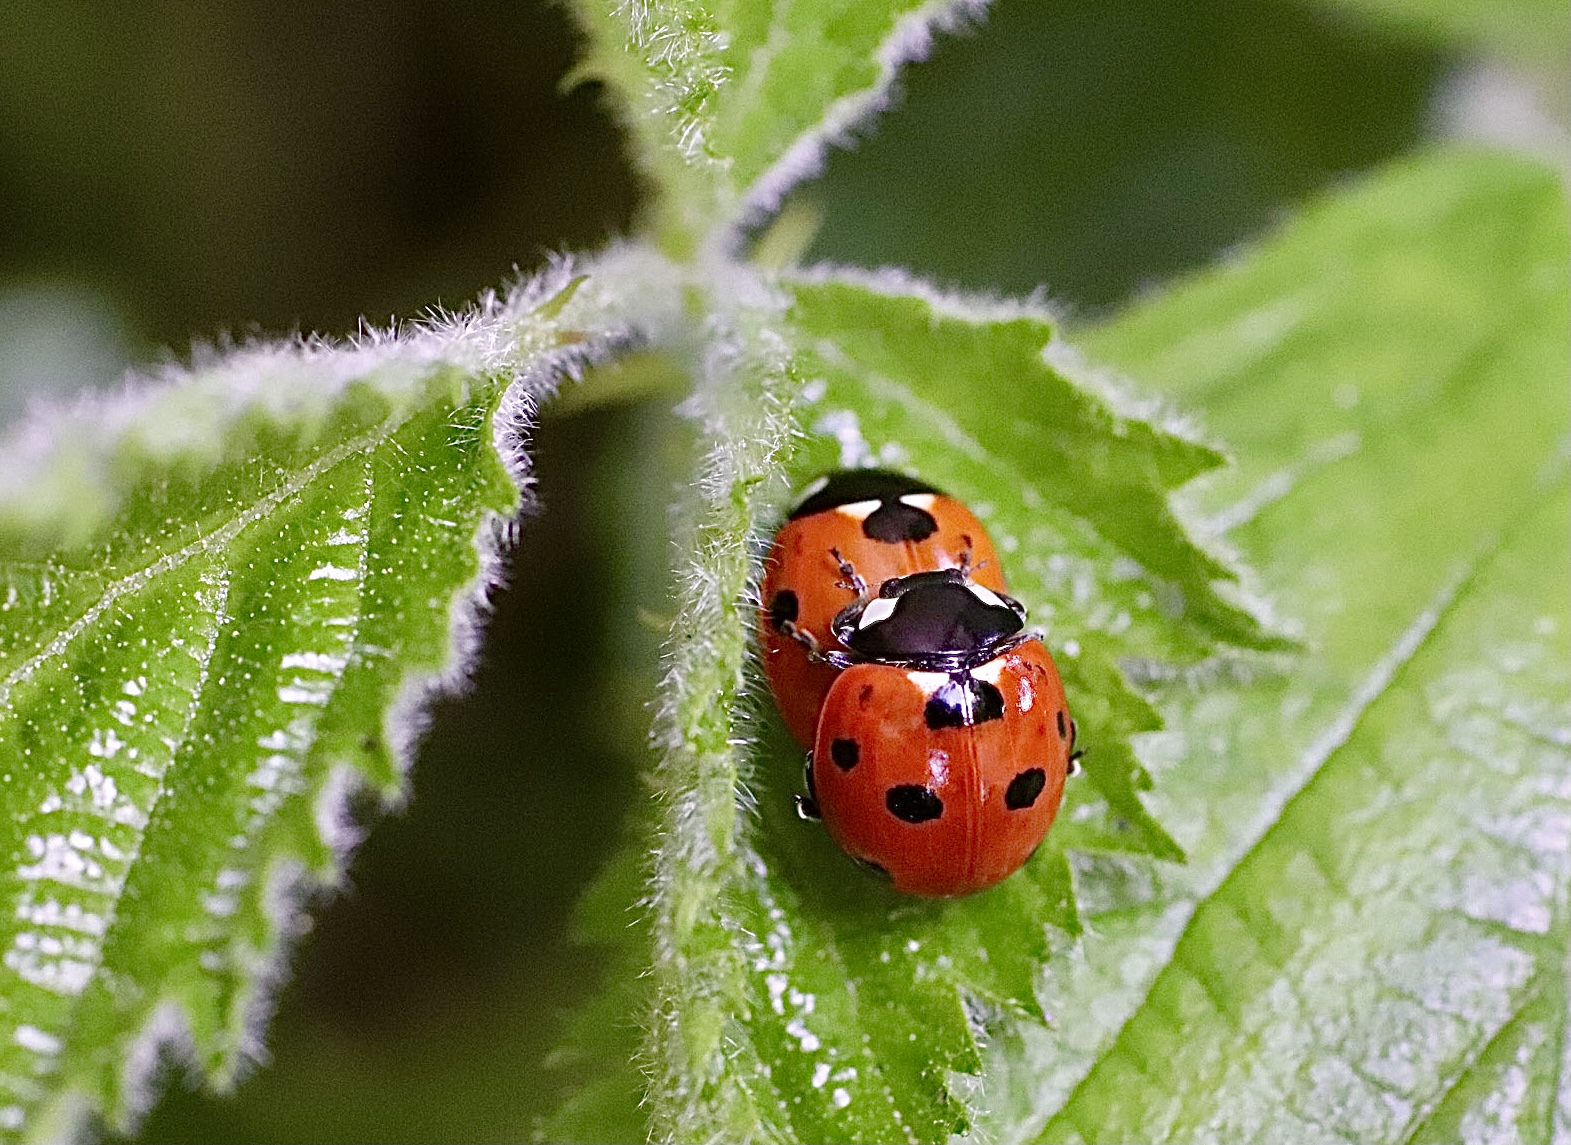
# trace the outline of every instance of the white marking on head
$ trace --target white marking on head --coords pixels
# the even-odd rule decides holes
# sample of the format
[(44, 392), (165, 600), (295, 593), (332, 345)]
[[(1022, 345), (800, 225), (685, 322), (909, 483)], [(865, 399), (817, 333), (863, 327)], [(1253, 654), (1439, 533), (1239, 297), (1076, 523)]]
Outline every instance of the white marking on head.
[(858, 630), (864, 630), (890, 617), (894, 612), (896, 604), (895, 599), (879, 597), (873, 600), (864, 608), (858, 622)]
[(984, 604), (990, 607), (1009, 608), (998, 595), (980, 584), (970, 582), (967, 586), (974, 596)]
[(878, 509), (882, 502), (876, 499), (846, 503), (836, 507), (835, 511), (848, 517), (860, 523)]
[(936, 495), (932, 493), (912, 493), (903, 495), (899, 498), (900, 502), (908, 506), (924, 511), (929, 511), (936, 500)]

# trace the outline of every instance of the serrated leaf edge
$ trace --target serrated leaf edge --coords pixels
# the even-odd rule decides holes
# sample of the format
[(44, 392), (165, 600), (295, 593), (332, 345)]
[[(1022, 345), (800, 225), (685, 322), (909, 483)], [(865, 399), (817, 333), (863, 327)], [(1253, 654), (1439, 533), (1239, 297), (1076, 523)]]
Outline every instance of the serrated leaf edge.
[[(677, 318), (670, 265), (641, 247), (614, 247), (580, 274), (568, 258), (555, 259), (544, 271), (517, 284), (504, 302), (488, 291), (472, 311), (433, 315), (411, 329), (369, 332), (345, 345), (318, 339), (245, 347), (232, 359), (211, 364), (201, 382), (238, 374), (253, 381), (283, 360), (325, 365), (340, 389), (389, 364), (413, 367), (418, 378), (442, 369), (464, 369), (470, 376), (513, 376), (499, 396), (492, 418), (492, 446), (520, 495), (520, 512), (533, 505), (534, 471), (526, 448), (540, 408), (564, 380), (578, 380), (588, 368), (647, 339), (668, 340)], [(332, 764), (314, 799), (314, 823), (336, 860), (329, 871), (312, 870), (288, 858), (267, 863), (265, 900), (270, 946), (251, 968), (231, 1058), (216, 1079), (226, 1089), (266, 1059), (265, 1033), (285, 981), (302, 908), (340, 883), (348, 858), (364, 833), (351, 806), (370, 782), (352, 766)], [(473, 580), (455, 590), (449, 603), (446, 654), (435, 671), (406, 670), (381, 721), (400, 774), (407, 775), (436, 698), (466, 688), (478, 657), (493, 590), (504, 582), (506, 555), (516, 536), (518, 518), (486, 511), (474, 539), (479, 567)], [(122, 1108), (99, 1111), (87, 1095), (69, 1088), (50, 1094), (36, 1110), (32, 1131), (54, 1139), (87, 1139), (99, 1115), (132, 1125), (151, 1108), (160, 1091), (159, 1081), (173, 1063), (201, 1076), (195, 1038), (182, 1005), (169, 997), (157, 1003), (121, 1058)], [(385, 440), (419, 410), (414, 404), (314, 460), (259, 502), (186, 545), (117, 580), (57, 638), (0, 680), (0, 700), (128, 592), (240, 532), (344, 460)], [(167, 370), (158, 379), (106, 400), (89, 398), (65, 407), (35, 409), (13, 436), (36, 464), (69, 445), (70, 426), (93, 426), (109, 444), (114, 430), (134, 428), (164, 397), (197, 380), (195, 374)], [(0, 504), (27, 496), (21, 467), (0, 475)], [(559, 314), (537, 318), (533, 332), (525, 328), (540, 306), (559, 303)], [(408, 792), (374, 792), (396, 805)], [(590, 281), (566, 299), (576, 276)], [(230, 411), (237, 418), (253, 407), (240, 402)]]
[(829, 262), (822, 262), (794, 269), (782, 275), (782, 281), (813, 286), (848, 285), (890, 298), (913, 298), (924, 302), (937, 315), (976, 326), (1026, 320), (1046, 326), (1042, 355), (1044, 363), (1105, 403), (1118, 419), (1148, 423), (1162, 433), (1212, 453), (1220, 465), (1227, 457), (1224, 445), (1206, 433), (1197, 419), (1157, 393), (1139, 390), (1128, 377), (1110, 368), (1094, 365), (1061, 333), (1068, 324), (1066, 310), (1053, 304), (1042, 287), (1023, 297), (947, 287), (895, 265), (870, 269)]
[(737, 217), (732, 226), (731, 242), (740, 245), (744, 232), (776, 213), (791, 189), (820, 175), (831, 147), (847, 148), (855, 144), (857, 134), (892, 104), (899, 72), (908, 64), (927, 59), (937, 36), (979, 24), (984, 20), (991, 0), (933, 0), (899, 18), (876, 54), (880, 75), (871, 87), (840, 97), (829, 104), (820, 121), (797, 136), (790, 146), (743, 191)]
[(1047, 1121), (1037, 1139), (1072, 1106), (1138, 1014), (1142, 1013), (1157, 981), (1169, 972), (1202, 907), (1221, 892), (1246, 860), (1262, 846), (1293, 801), (1301, 796), (1342, 747), (1348, 743), (1370, 709), (1387, 691), (1424, 646), (1512, 530), (1503, 528), (1486, 537), (1467, 557), (1459, 559), (1426, 604), (1368, 670), (1332, 718), (1300, 753), (1297, 763), (1282, 785), (1261, 801), (1254, 824), (1219, 865), (1215, 881), (1198, 891), (1183, 907), (1181, 919), (1163, 942), (1164, 949), (1140, 999), (1116, 1031), (1109, 1036)]
[(798, 432), (790, 413), (790, 347), (770, 328), (783, 310), (783, 301), (743, 270), (714, 287), (715, 316), (693, 366), (698, 385), (682, 410), (699, 425), (702, 454), (696, 477), (686, 495), (683, 551), (676, 570), (677, 612), (669, 631), (652, 741), (656, 749), (655, 777), (660, 803), (647, 905), (651, 919), (654, 957), (642, 1064), (649, 1082), (652, 1140), (752, 1139), (770, 1123), (732, 1067), (750, 1051), (738, 1021), (748, 1008), (747, 962), (727, 913), (727, 894), (743, 887), (757, 859), (747, 844), (749, 750), (747, 680), (760, 553), (756, 533), (761, 506), (783, 481), (783, 456)]

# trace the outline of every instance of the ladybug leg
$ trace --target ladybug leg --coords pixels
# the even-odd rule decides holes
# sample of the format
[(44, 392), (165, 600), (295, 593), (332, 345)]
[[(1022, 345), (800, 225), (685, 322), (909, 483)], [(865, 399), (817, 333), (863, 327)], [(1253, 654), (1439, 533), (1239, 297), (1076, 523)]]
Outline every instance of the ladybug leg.
[(852, 662), (844, 653), (824, 650), (819, 640), (809, 631), (799, 627), (793, 622), (785, 621), (778, 624), (778, 630), (784, 635), (800, 644), (805, 648), (810, 661), (831, 664), (838, 669), (849, 666)]
[(795, 809), (800, 819), (807, 821), (818, 821), (822, 818), (818, 805), (812, 771), (812, 755), (808, 753), (804, 767), (804, 785), (807, 793), (794, 796)]
[(869, 586), (856, 570), (853, 564), (843, 556), (836, 547), (829, 550), (831, 557), (837, 562), (839, 574), (843, 577), (842, 586), (852, 590), (860, 599), (869, 596)]
[(1067, 776), (1072, 777), (1079, 774), (1083, 769), (1080, 761), (1085, 754), (1084, 750), (1077, 750), (1075, 746), (1077, 735), (1077, 725), (1071, 717), (1070, 724), (1070, 753), (1068, 759)]
[(806, 649), (810, 659), (819, 660), (823, 658), (821, 646), (816, 637), (809, 631), (800, 627), (793, 621), (781, 621), (777, 626), (782, 635), (799, 643)]
[(893, 878), (889, 870), (882, 865), (872, 860), (851, 855), (853, 861), (864, 870), (888, 883), (892, 883)]

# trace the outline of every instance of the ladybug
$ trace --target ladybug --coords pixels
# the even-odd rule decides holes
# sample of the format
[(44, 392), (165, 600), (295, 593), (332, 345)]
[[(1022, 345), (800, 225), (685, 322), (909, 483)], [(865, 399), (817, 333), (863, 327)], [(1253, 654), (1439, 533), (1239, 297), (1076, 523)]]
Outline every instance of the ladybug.
[(857, 601), (837, 615), (832, 628), (846, 652), (829, 655), (842, 668), (822, 706), (799, 811), (822, 821), (835, 842), (853, 858), (887, 876), (897, 891), (927, 897), (953, 897), (979, 891), (1006, 878), (1026, 862), (1043, 840), (1060, 806), (1066, 778), (1078, 769), (1074, 726), (1055, 664), (1042, 642), (1024, 629), (1025, 611), (1019, 603), (969, 579), (962, 569), (915, 573), (883, 584), (876, 597)]
[(918, 572), (954, 568), (966, 569), (976, 582), (1000, 593), (1006, 590), (995, 548), (983, 525), (965, 505), (925, 483), (901, 473), (877, 468), (831, 472), (811, 484), (777, 535), (765, 563), (759, 631), (764, 670), (787, 728), (804, 748), (812, 747), (820, 706), (839, 673), (826, 654), (844, 652), (831, 627), (836, 616), (849, 602), (847, 592), (866, 597), (870, 585)]

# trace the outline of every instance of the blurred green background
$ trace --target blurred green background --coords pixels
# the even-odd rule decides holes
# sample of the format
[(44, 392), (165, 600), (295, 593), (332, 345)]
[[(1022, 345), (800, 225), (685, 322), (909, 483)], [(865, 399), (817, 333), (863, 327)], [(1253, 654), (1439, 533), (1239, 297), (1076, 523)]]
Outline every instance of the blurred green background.
[[(592, 248), (633, 225), (637, 190), (595, 85), (562, 91), (575, 40), (562, 10), (544, 2), (329, 0), (315, 4), (147, 1), (118, 10), (77, 0), (10, 0), (0, 8), (0, 422), (15, 416), (31, 392), (113, 384), (125, 362), (179, 358), (191, 340), (315, 330), (332, 333), (467, 300), (555, 249)], [(682, 471), (682, 431), (656, 402), (550, 417), (537, 435), (544, 513), (527, 526), (472, 695), (443, 705), (416, 768), (410, 810), (380, 823), (300, 951), (270, 1039), (273, 1059), (227, 1099), (191, 1093), (181, 1072), (141, 1132), (147, 1141), (520, 1140), (570, 1080), (545, 1065), (567, 1010), (596, 986), (599, 963), (569, 940), (571, 907), (640, 806), (639, 764), (664, 600), (665, 495)], [(809, 256), (866, 265), (904, 264), (947, 283), (1024, 293), (1040, 286), (1078, 318), (1095, 316), (1259, 233), (1308, 195), (1408, 149), (1433, 132), (1439, 98), (1470, 54), (1340, 9), (1272, 0), (1000, 0), (989, 23), (942, 43), (932, 61), (909, 71), (899, 109), (798, 196), (823, 218)]]

